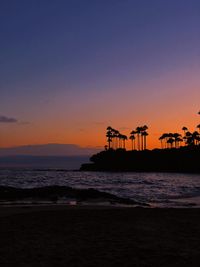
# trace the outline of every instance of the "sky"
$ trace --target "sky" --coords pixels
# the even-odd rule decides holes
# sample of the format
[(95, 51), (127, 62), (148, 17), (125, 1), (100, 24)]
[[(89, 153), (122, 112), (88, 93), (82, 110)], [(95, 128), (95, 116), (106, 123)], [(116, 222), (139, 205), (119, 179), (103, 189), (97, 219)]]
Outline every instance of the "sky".
[(0, 137), (0, 147), (6, 147), (33, 144), (59, 143), (70, 144), (75, 144), (85, 147), (102, 147), (106, 144), (105, 131), (109, 125), (127, 135), (138, 126), (146, 124), (149, 128), (148, 148), (159, 147), (158, 137), (164, 132), (181, 132), (182, 127), (186, 125), (192, 132), (199, 123), (200, 118), (197, 114), (200, 108), (200, 0), (194, 0), (28, 0), (1, 0), (0, 7)]

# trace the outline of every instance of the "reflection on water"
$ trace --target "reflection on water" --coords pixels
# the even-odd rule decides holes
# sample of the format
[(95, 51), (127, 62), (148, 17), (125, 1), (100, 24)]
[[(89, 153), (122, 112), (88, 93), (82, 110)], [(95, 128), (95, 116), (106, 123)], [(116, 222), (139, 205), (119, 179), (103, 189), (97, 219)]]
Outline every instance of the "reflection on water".
[(41, 187), (51, 185), (60, 185), (69, 186), (77, 188), (94, 188), (101, 191), (105, 191), (116, 195), (150, 203), (154, 206), (162, 207), (185, 206), (200, 206), (200, 174), (194, 174), (164, 173), (128, 173), (88, 172), (57, 171), (53, 170), (42, 171), (32, 170), (0, 170), (0, 185), (24, 188)]

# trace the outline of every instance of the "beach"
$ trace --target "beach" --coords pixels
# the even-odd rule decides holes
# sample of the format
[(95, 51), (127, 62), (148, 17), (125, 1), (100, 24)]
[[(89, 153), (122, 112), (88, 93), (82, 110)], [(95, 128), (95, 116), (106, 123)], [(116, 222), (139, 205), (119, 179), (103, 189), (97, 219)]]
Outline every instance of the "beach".
[(181, 209), (137, 208), (104, 207), (102, 206), (78, 206), (56, 205), (40, 206), (42, 205), (34, 205), (32, 206), (14, 206), (0, 207), (0, 234), (1, 238), (0, 255), (0, 266), (27, 266), (120, 266), (199, 266), (200, 256), (200, 210), (196, 208)]

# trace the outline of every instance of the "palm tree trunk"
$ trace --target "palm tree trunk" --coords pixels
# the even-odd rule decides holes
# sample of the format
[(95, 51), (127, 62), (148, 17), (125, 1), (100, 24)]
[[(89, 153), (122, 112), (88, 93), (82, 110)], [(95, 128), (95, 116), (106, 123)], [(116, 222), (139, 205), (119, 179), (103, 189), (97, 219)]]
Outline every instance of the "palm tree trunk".
[(146, 136), (144, 136), (144, 150), (146, 150)]
[(141, 133), (141, 150), (143, 150), (143, 135)]
[(138, 138), (138, 149), (140, 152), (140, 134), (139, 133), (137, 134)]

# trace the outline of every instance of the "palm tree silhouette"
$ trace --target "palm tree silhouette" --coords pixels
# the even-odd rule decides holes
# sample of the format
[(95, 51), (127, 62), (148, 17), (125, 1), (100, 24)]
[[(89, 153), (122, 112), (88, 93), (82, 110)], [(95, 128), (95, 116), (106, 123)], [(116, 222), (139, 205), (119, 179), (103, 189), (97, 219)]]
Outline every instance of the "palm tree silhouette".
[(170, 138), (170, 133), (166, 133), (164, 134), (165, 138), (165, 142), (166, 148), (170, 148), (169, 147), (168, 139)]
[[(169, 142), (167, 142), (170, 145), (170, 148), (173, 148), (173, 144), (175, 143), (175, 140), (174, 140), (174, 134), (173, 133), (168, 133), (168, 140)], [(170, 140), (170, 141), (169, 140)]]
[(146, 131), (148, 128), (149, 127), (145, 125), (141, 127), (141, 142), (142, 150), (146, 149), (146, 138), (148, 135), (147, 131)]
[(121, 148), (122, 146), (122, 141), (121, 143), (122, 139), (122, 134), (120, 132), (118, 135), (118, 142), (119, 146), (117, 147)]
[(163, 133), (163, 135), (161, 136), (164, 141), (164, 144), (165, 150), (168, 146), (167, 142), (168, 138), (168, 133)]
[[(180, 148), (180, 144), (184, 139), (185, 145), (192, 146), (197, 146), (197, 144), (200, 148), (200, 124), (199, 124), (195, 127), (199, 130), (198, 131), (190, 132), (186, 126), (182, 127), (182, 130), (184, 134), (183, 138), (182, 135), (178, 133), (163, 133), (159, 138), (160, 143), (161, 141), (161, 148)], [(140, 126), (136, 127), (136, 129), (131, 132), (130, 135), (129, 139), (131, 140), (132, 146), (132, 150), (136, 150), (136, 142), (134, 141), (137, 141), (137, 150), (139, 151), (143, 150), (142, 151), (147, 149), (147, 141), (148, 131), (147, 133), (148, 126), (144, 125), (145, 126)], [(106, 134), (108, 145), (109, 146), (105, 146), (105, 149), (116, 149), (121, 148), (125, 149), (126, 145), (127, 136), (123, 134), (121, 134), (118, 130), (114, 129), (110, 126), (109, 127), (108, 125)], [(200, 111), (199, 110), (198, 115), (200, 115)]]
[(194, 144), (194, 140), (193, 135), (191, 132), (187, 131), (184, 137), (186, 144), (189, 146)]
[(167, 140), (167, 142), (170, 146), (170, 148), (173, 148), (173, 144), (175, 141), (172, 137), (168, 137), (170, 138)]
[[(167, 141), (169, 137), (168, 135), (170, 134), (167, 133), (163, 133), (159, 138), (159, 139), (161, 142), (161, 147), (166, 149), (168, 145), (167, 146)], [(163, 143), (164, 140), (164, 145)]]
[(121, 135), (121, 138), (123, 142), (123, 148), (124, 150), (126, 146), (125, 145), (125, 141), (127, 140), (127, 136), (125, 135)]
[(159, 137), (159, 141), (161, 142), (161, 149), (165, 148), (163, 146), (164, 134), (163, 134)]
[(114, 129), (112, 129), (112, 133), (113, 145), (113, 149), (117, 149), (117, 141), (118, 137), (117, 133), (118, 131)]
[[(134, 130), (132, 132), (131, 130), (130, 136), (131, 134), (130, 138), (132, 142), (132, 148), (133, 148), (133, 144), (134, 145), (134, 151), (136, 149), (135, 144), (135, 138), (136, 140), (135, 135), (136, 134), (138, 133)], [(133, 150), (133, 149), (132, 149), (132, 150)]]
[(192, 133), (193, 141), (194, 146), (195, 145), (198, 145), (199, 139), (199, 132), (195, 131)]
[(181, 142), (183, 142), (183, 139), (180, 137), (178, 137), (177, 140), (178, 148), (180, 148), (181, 144), (180, 146)]
[(138, 142), (138, 148), (139, 152), (141, 148), (140, 145), (140, 136), (142, 128), (143, 127), (139, 127), (139, 125), (136, 129), (137, 138)]
[(179, 147), (180, 137), (181, 139), (181, 134), (177, 133), (174, 133), (173, 135), (175, 144), (175, 148), (178, 148)]
[[(188, 130), (188, 128), (184, 126), (182, 129), (184, 133), (184, 135), (183, 139), (185, 140), (186, 139), (185, 136), (186, 138), (186, 133)], [(186, 141), (185, 144), (186, 146)]]
[(200, 134), (200, 124), (199, 124), (195, 127), (198, 128)]
[(146, 139), (148, 135), (148, 134), (145, 130), (143, 133), (142, 131), (142, 135), (144, 138), (144, 150), (146, 150)]
[(106, 138), (107, 136), (108, 147), (109, 151), (111, 149), (111, 145), (113, 134), (112, 132), (113, 130), (111, 126), (108, 126), (107, 129)]
[[(132, 151), (135, 150), (135, 138), (134, 134), (131, 134), (129, 138), (131, 140), (132, 144)], [(131, 131), (131, 133), (132, 133), (132, 132)]]
[(116, 139), (115, 143), (116, 145), (116, 150), (119, 146), (119, 131), (118, 130), (114, 130), (114, 134)]
[(184, 126), (182, 129), (184, 133), (185, 136), (186, 132), (187, 130), (188, 132), (188, 128)]
[[(178, 141), (179, 143), (182, 139), (179, 137), (181, 137), (181, 135), (177, 133), (173, 134), (174, 133), (163, 133), (159, 138), (159, 139), (161, 142), (161, 148), (173, 148), (173, 144), (175, 143), (175, 147), (178, 147)], [(164, 141), (164, 146), (163, 143), (163, 139)], [(180, 141), (179, 138), (181, 139)]]

